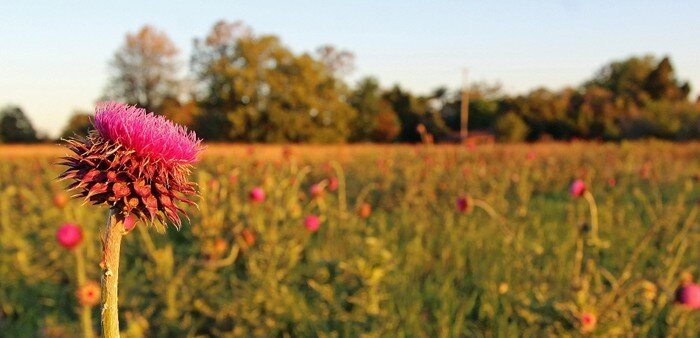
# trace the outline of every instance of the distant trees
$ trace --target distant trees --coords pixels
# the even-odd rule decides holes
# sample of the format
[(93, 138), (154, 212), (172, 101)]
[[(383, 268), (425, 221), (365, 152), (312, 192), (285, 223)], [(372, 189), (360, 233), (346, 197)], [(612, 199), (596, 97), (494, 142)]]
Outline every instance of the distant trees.
[(195, 124), (195, 129), (206, 138), (217, 140), (268, 142), (344, 142), (350, 134), (350, 123), (356, 112), (346, 101), (346, 89), (341, 81), (334, 76), (336, 69), (329, 69), (327, 64), (305, 53), (296, 55), (281, 43), (277, 37), (269, 35), (255, 36), (242, 24), (222, 22), (216, 24), (206, 38), (195, 43), (195, 52), (192, 61), (199, 87), (198, 97), (202, 111)]
[(128, 33), (122, 46), (115, 52), (114, 57), (110, 64), (113, 74), (106, 93), (107, 97), (143, 107), (151, 111), (159, 111), (160, 106), (167, 97), (177, 97), (179, 93), (179, 86), (178, 73), (179, 67), (177, 56), (179, 52), (167, 34), (147, 25), (134, 34)]
[(60, 138), (69, 138), (75, 136), (87, 136), (87, 135), (92, 127), (92, 114), (87, 112), (79, 111), (75, 111), (68, 121), (61, 134)]
[[(191, 78), (178, 79), (177, 49), (166, 34), (146, 25), (135, 34), (127, 34), (124, 45), (118, 49), (112, 62), (114, 75), (108, 88), (111, 97), (147, 108), (195, 130), (204, 139), (212, 141), (272, 142), (418, 142), (422, 140), (454, 141), (459, 139), (461, 94), (441, 87), (426, 95), (416, 95), (398, 85), (384, 89), (375, 78), (365, 77), (350, 88), (342, 79), (354, 69), (354, 54), (331, 45), (324, 45), (310, 53), (294, 53), (275, 36), (254, 34), (252, 29), (240, 22), (218, 21), (205, 37), (195, 40), (191, 63)], [(614, 140), (645, 137), (676, 139), (700, 138), (700, 104), (689, 102), (690, 84), (678, 80), (669, 58), (657, 59), (651, 55), (614, 61), (600, 68), (591, 78), (580, 86), (555, 91), (542, 87), (522, 95), (504, 95), (498, 85), (479, 83), (469, 87), (469, 129), (494, 133), (499, 141), (512, 142), (525, 140), (582, 138)], [(86, 116), (74, 116), (67, 129), (73, 131), (86, 121)]]
[(16, 106), (7, 106), (0, 110), (0, 142), (7, 143), (28, 143), (37, 142), (38, 140), (37, 134), (31, 122), (20, 108)]

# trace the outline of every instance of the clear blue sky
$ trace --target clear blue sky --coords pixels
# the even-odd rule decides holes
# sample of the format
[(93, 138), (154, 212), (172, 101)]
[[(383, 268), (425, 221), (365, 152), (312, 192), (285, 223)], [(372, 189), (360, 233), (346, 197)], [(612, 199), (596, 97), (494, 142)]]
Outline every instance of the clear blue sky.
[(348, 78), (351, 82), (364, 75), (375, 75), (385, 87), (397, 83), (421, 94), (444, 84), (455, 90), (460, 84), (462, 69), (468, 66), (472, 80), (502, 83), (506, 93), (522, 93), (539, 86), (554, 88), (578, 85), (602, 65), (612, 60), (649, 53), (659, 56), (670, 55), (681, 78), (690, 80), (696, 95), (700, 84), (700, 1), (419, 1), (260, 1), (2, 1), (0, 8), (0, 105), (17, 104), (23, 108), (38, 129), (56, 135), (74, 109), (90, 110), (106, 85), (109, 59), (123, 41), (125, 33), (138, 30), (143, 24), (151, 24), (167, 32), (181, 50), (183, 65), (187, 65), (193, 38), (204, 36), (218, 19), (243, 20), (258, 33), (274, 33), (295, 51), (312, 50), (327, 42), (356, 53), (356, 71)]

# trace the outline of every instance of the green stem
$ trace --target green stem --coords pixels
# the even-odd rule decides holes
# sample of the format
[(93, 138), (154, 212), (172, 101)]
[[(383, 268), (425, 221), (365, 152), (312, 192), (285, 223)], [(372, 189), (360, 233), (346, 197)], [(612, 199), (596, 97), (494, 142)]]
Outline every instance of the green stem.
[(118, 315), (118, 282), (119, 262), (120, 248), (123, 232), (124, 215), (120, 212), (115, 210), (110, 210), (109, 218), (106, 227), (103, 240), (102, 283), (102, 326), (103, 338), (117, 338), (120, 336)]
[(589, 191), (585, 191), (584, 196), (589, 205), (590, 214), (591, 220), (591, 238), (593, 243), (598, 243), (598, 212), (597, 205), (593, 196)]
[[(92, 326), (92, 314), (91, 307), (85, 305), (81, 305), (80, 314), (80, 320), (84, 338), (90, 338), (94, 337), (94, 334)], [(83, 247), (79, 246), (75, 251), (76, 259), (76, 267), (77, 283), (78, 287), (82, 287), (86, 282), (86, 276)]]

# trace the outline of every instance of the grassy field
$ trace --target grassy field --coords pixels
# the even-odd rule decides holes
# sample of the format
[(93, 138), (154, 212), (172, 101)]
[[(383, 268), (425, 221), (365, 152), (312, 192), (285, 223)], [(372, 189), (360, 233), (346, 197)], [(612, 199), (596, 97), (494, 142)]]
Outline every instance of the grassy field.
[[(238, 146), (210, 145), (193, 176), (200, 188), (199, 210), (190, 209), (191, 221), (180, 230), (147, 228), (141, 223), (124, 238), (120, 282), (120, 307), (124, 337), (289, 336), (345, 337), (350, 336), (422, 337), (599, 336), (696, 336), (700, 329), (700, 313), (673, 303), (674, 292), (681, 280), (700, 276), (700, 227), (698, 220), (700, 193), (700, 144), (643, 143), (611, 144), (577, 143), (565, 144), (458, 146)], [(73, 200), (64, 205), (63, 183), (53, 180), (62, 169), (54, 164), (65, 151), (54, 146), (0, 148), (0, 336), (76, 336), (86, 331), (79, 319), (91, 315), (91, 326), (98, 328), (98, 307), (82, 311), (75, 295), (82, 273), (89, 280), (99, 280), (100, 232), (108, 211)], [(74, 250), (63, 249), (56, 241), (56, 231), (63, 222), (75, 222), (83, 228), (84, 242)], [(574, 179), (584, 180), (589, 195), (572, 197), (568, 187)], [(255, 186), (263, 189), (267, 198), (261, 203), (252, 203), (247, 196)], [(309, 215), (321, 220), (317, 232), (305, 227)]]

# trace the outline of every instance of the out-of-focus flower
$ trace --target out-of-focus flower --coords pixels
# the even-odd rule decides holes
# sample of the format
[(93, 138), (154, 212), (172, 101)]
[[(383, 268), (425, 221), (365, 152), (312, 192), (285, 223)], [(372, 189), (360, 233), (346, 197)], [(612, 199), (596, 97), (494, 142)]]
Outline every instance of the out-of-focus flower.
[(310, 190), (309, 191), (312, 198), (319, 198), (323, 197), (324, 193), (324, 188), (322, 185), (318, 184), (313, 184), (310, 188)]
[(359, 210), (359, 216), (364, 219), (368, 218), (370, 215), (372, 211), (372, 206), (368, 203), (365, 202), (361, 204)]
[(677, 289), (675, 295), (675, 299), (676, 303), (680, 304), (690, 309), (696, 310), (700, 309), (700, 285), (690, 282), (682, 285)]
[(304, 223), (306, 228), (311, 232), (316, 232), (319, 228), (320, 224), (320, 220), (318, 216), (312, 215), (308, 215), (310, 216), (307, 216)]
[(609, 178), (607, 182), (609, 187), (615, 187), (617, 183), (615, 178), (611, 177), (612, 178)]
[(332, 192), (338, 189), (339, 185), (339, 183), (338, 178), (334, 177), (330, 177), (328, 180), (328, 190)]
[(67, 140), (69, 150), (74, 153), (63, 158), (63, 165), (69, 167), (59, 177), (75, 181), (68, 188), (77, 192), (75, 196), (96, 204), (104, 204), (126, 215), (132, 213), (142, 220), (152, 223), (158, 221), (164, 225), (167, 219), (179, 228), (181, 224), (180, 214), (187, 216), (178, 203), (195, 204), (188, 197), (196, 194), (195, 184), (187, 179), (193, 165), (196, 161), (202, 147), (194, 132), (190, 132), (185, 128), (174, 124), (163, 117), (148, 113), (143, 109), (114, 102), (105, 102), (97, 105), (93, 124), (95, 128), (87, 137)]
[(254, 187), (249, 193), (249, 198), (252, 202), (256, 202), (259, 203), (264, 201), (265, 199), (265, 191), (260, 187)]
[(473, 207), (473, 203), (471, 197), (468, 195), (464, 196), (462, 196), (457, 198), (456, 202), (456, 206), (459, 211), (462, 212), (471, 212), (471, 211)]
[(53, 200), (53, 204), (57, 207), (61, 209), (62, 209), (67, 205), (69, 198), (65, 193), (59, 192), (54, 195)]
[(247, 229), (243, 229), (241, 234), (244, 240), (248, 246), (253, 246), (255, 243), (256, 239), (255, 235), (251, 230)]
[(78, 301), (81, 305), (91, 307), (99, 304), (101, 296), (101, 292), (100, 285), (96, 281), (88, 281), (82, 285), (80, 285), (76, 291), (76, 296)]
[(537, 157), (537, 153), (533, 150), (532, 150), (528, 152), (526, 156), (527, 161), (534, 161)]
[(584, 182), (582, 180), (578, 179), (574, 181), (573, 181), (570, 187), (569, 191), (571, 196), (577, 198), (583, 196), (586, 190), (586, 186)]
[(580, 322), (581, 332), (586, 333), (594, 331), (596, 327), (597, 323), (597, 318), (595, 314), (589, 312), (585, 312), (581, 314), (580, 318)]
[(77, 246), (81, 243), (83, 238), (82, 229), (78, 225), (71, 223), (63, 223), (59, 228), (56, 233), (56, 238), (60, 245), (68, 249), (72, 249)]

